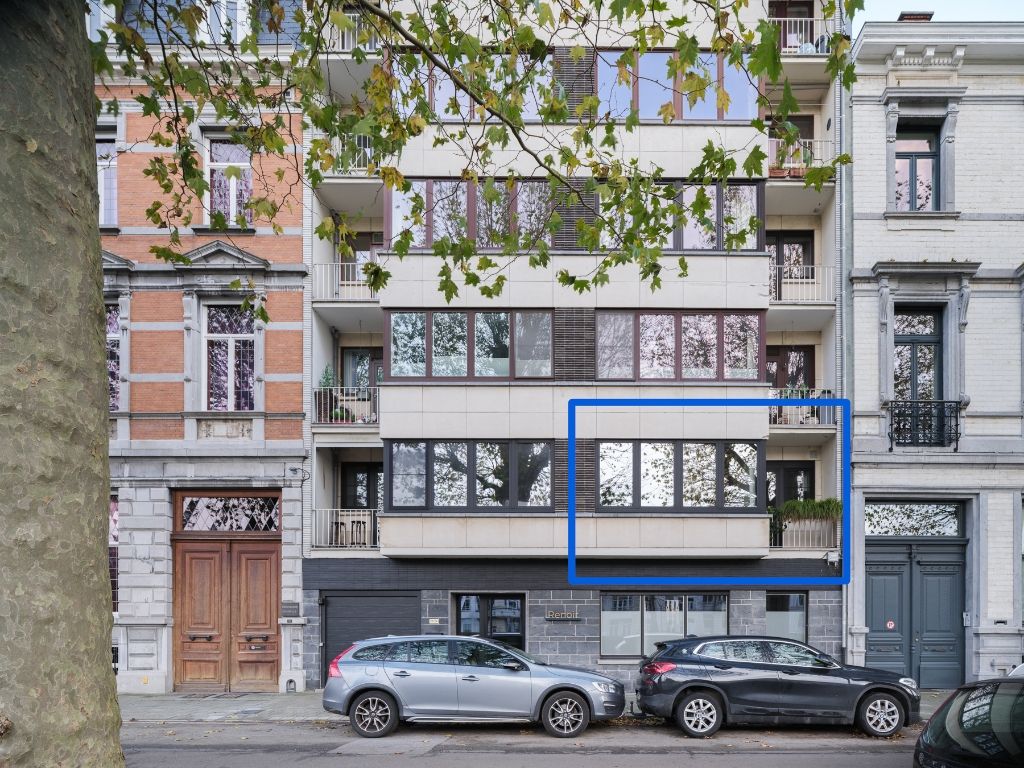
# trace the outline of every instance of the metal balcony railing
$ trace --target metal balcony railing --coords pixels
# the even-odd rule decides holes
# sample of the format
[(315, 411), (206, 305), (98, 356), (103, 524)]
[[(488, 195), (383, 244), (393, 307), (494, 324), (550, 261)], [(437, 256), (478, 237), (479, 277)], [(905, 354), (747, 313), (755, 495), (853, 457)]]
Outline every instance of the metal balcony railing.
[[(354, 139), (355, 149), (354, 155), (349, 159), (349, 165), (345, 170), (337, 169), (330, 169), (325, 172), (325, 176), (349, 176), (364, 177), (372, 156), (372, 137), (365, 135), (356, 135)], [(332, 141), (332, 153), (337, 158), (341, 157), (345, 149), (345, 145), (341, 139), (335, 138)]]
[(807, 519), (803, 520), (773, 520), (770, 529), (770, 548), (811, 550), (834, 549), (838, 547), (839, 536), (838, 532), (839, 522), (831, 519)]
[(378, 423), (379, 387), (318, 387), (314, 389), (313, 417), (315, 423), (333, 425), (374, 425)]
[(375, 258), (372, 254), (356, 253), (357, 258), (361, 257), (363, 261), (351, 262), (340, 262), (313, 264), (313, 301), (369, 302), (378, 300), (377, 292), (367, 284), (362, 268), (365, 261)]
[(910, 446), (953, 447), (956, 452), (961, 434), (960, 419), (960, 403), (955, 401), (909, 400), (893, 400), (888, 406), (890, 417), (889, 433), (890, 451), (896, 446)]
[(799, 139), (793, 144), (779, 138), (770, 138), (768, 148), (768, 161), (769, 177), (779, 176), (802, 177), (808, 168), (831, 162), (835, 158), (834, 142), (828, 139)]
[(325, 51), (347, 53), (358, 47), (367, 53), (378, 51), (380, 47), (375, 28), (358, 13), (345, 14), (352, 23), (351, 27), (345, 30), (332, 26), (327, 33), (325, 44)]
[(776, 25), (779, 29), (780, 48), (783, 55), (826, 55), (830, 52), (831, 42), (830, 38), (835, 28), (835, 21), (819, 18), (769, 18), (768, 22)]
[[(835, 406), (800, 405), (769, 406), (769, 425), (776, 426), (818, 427), (825, 426), (836, 426), (836, 419)], [(803, 388), (772, 388), (769, 396), (774, 399), (825, 399), (833, 397), (832, 391), (827, 389)]]
[(313, 533), (312, 547), (319, 549), (371, 550), (379, 549), (379, 519), (376, 509), (313, 509)]
[(835, 268), (831, 266), (798, 264), (787, 265), (771, 263), (769, 267), (770, 303), (797, 304), (835, 304)]

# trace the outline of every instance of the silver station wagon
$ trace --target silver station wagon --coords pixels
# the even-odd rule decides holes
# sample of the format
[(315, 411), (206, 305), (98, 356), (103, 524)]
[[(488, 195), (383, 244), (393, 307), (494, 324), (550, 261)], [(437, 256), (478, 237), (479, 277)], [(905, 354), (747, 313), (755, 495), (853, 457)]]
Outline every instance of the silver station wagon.
[(326, 711), (349, 716), (352, 728), (364, 737), (383, 737), (393, 732), (400, 722), (541, 722), (548, 733), (556, 737), (576, 737), (593, 721), (620, 717), (625, 705), (623, 685), (614, 679), (582, 669), (550, 665), (499, 641), (474, 637), (429, 635), (382, 637), (360, 641), (347, 648), (331, 662), (322, 702)]

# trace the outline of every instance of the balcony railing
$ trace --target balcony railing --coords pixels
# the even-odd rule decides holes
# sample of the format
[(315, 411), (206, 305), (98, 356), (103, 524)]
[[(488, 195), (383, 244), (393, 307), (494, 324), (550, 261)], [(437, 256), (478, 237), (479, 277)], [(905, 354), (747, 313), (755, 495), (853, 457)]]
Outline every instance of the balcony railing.
[(319, 549), (369, 550), (379, 549), (379, 521), (376, 509), (313, 509), (313, 532), (312, 547)]
[[(345, 171), (331, 169), (326, 172), (326, 176), (364, 176), (372, 157), (372, 137), (364, 135), (356, 135), (354, 139), (355, 147), (354, 155), (350, 158), (349, 165)], [(345, 149), (344, 143), (335, 137), (332, 141), (332, 150), (335, 157), (340, 157)]]
[(357, 253), (357, 257), (362, 257), (363, 261), (357, 262), (339, 262), (313, 264), (313, 297), (315, 301), (369, 302), (378, 300), (377, 292), (367, 284), (362, 268), (364, 262), (375, 258), (370, 254)]
[(831, 304), (835, 302), (835, 268), (831, 266), (796, 264), (791, 265), (770, 263), (769, 272), (770, 303), (799, 304)]
[(378, 423), (379, 398), (379, 388), (375, 387), (319, 387), (314, 389), (313, 417), (316, 424), (361, 426), (366, 425), (374, 425)]
[(787, 176), (794, 178), (801, 178), (805, 175), (807, 168), (821, 165), (831, 162), (834, 158), (834, 142), (828, 139), (799, 139), (791, 144), (780, 138), (770, 138), (768, 149), (768, 168), (770, 177)]
[[(769, 406), (769, 425), (776, 426), (812, 427), (835, 426), (836, 422), (835, 406), (801, 405)], [(832, 391), (827, 389), (799, 388), (778, 388), (770, 390), (770, 397), (774, 399), (827, 399), (833, 397)]]
[(359, 46), (365, 53), (379, 50), (379, 42), (374, 28), (358, 12), (345, 14), (352, 23), (351, 27), (345, 30), (341, 30), (336, 27), (331, 27), (325, 42), (325, 51), (347, 53)]
[(778, 27), (781, 51), (783, 55), (825, 55), (829, 53), (831, 43), (830, 39), (835, 23), (830, 20), (818, 18), (771, 18), (767, 20)]
[(889, 431), (890, 451), (896, 446), (910, 446), (953, 447), (957, 452), (960, 435), (960, 410), (961, 404), (957, 401), (897, 400), (889, 403), (890, 421)]
[(838, 521), (829, 519), (803, 519), (799, 520), (773, 520), (770, 529), (770, 548), (813, 550), (832, 549), (838, 548)]

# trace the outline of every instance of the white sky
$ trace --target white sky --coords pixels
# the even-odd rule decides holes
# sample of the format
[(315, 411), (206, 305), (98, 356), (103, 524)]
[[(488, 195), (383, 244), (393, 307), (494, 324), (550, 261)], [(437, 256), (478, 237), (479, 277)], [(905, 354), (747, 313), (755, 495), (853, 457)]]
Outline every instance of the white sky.
[(865, 10), (857, 13), (854, 18), (854, 38), (859, 33), (861, 25), (866, 21), (896, 21), (901, 11), (934, 11), (933, 21), (1024, 21), (1024, 3), (1019, 0), (865, 0)]

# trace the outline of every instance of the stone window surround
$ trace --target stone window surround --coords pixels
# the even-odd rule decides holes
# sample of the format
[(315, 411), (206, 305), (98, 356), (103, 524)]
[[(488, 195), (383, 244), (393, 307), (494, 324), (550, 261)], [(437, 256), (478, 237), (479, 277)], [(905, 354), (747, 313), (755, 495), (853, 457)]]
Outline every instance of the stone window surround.
[[(980, 264), (973, 262), (878, 262), (871, 268), (878, 285), (879, 317), (879, 386), (881, 404), (884, 409), (893, 399), (895, 343), (892, 318), (897, 304), (902, 307), (918, 305), (942, 308), (943, 368), (941, 372), (943, 399), (959, 401), (962, 408), (970, 404), (970, 398), (966, 390), (966, 342), (967, 312), (971, 294), (970, 278), (977, 272)], [(944, 286), (941, 290), (934, 285), (941, 280)]]
[[(886, 217), (957, 216), (958, 212), (955, 205), (955, 133), (961, 99), (966, 92), (966, 87), (911, 87), (893, 88), (885, 88), (880, 100), (885, 109), (886, 129)], [(895, 165), (896, 161), (896, 139), (901, 117), (905, 120), (928, 122), (938, 125), (939, 207), (936, 211), (896, 211)]]

